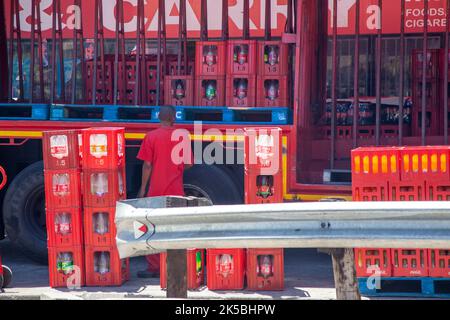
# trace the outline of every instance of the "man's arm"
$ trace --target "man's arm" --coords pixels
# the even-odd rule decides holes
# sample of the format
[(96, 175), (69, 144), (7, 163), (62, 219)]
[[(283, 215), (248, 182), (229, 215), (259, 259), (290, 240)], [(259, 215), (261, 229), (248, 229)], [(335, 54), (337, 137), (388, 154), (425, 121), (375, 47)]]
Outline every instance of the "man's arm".
[(141, 186), (140, 190), (138, 194), (138, 198), (144, 198), (146, 194), (147, 187), (149, 184), (150, 179), (152, 171), (152, 166), (150, 162), (144, 161), (142, 172)]

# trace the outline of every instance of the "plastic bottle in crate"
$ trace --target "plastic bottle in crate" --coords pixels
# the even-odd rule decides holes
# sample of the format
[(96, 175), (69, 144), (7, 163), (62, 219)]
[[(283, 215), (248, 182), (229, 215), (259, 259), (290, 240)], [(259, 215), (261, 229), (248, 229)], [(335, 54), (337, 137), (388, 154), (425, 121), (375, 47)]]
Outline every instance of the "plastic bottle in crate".
[(215, 65), (217, 62), (217, 57), (215, 53), (214, 54), (214, 50), (213, 46), (207, 46), (205, 49), (206, 53), (204, 55), (204, 64), (205, 64), (209, 66)]
[(110, 256), (109, 252), (96, 252), (94, 256), (94, 272), (102, 274), (106, 274), (110, 272)]
[(242, 65), (248, 62), (248, 50), (245, 45), (240, 45), (235, 49), (234, 60), (235, 62), (240, 64), (241, 65)]
[(71, 274), (74, 270), (73, 256), (72, 253), (67, 252), (63, 252), (58, 255), (57, 262), (57, 268), (58, 272), (63, 273), (61, 274), (67, 275)]
[(69, 189), (70, 179), (69, 174), (54, 174), (52, 180), (52, 186), (53, 194), (56, 196), (64, 197), (68, 195), (69, 193)]
[(183, 99), (185, 96), (185, 89), (181, 80), (179, 80), (176, 82), (175, 93), (175, 98), (179, 100)]
[(216, 264), (218, 272), (219, 273), (226, 279), (229, 275), (233, 273), (234, 267), (233, 257), (231, 255), (227, 254), (222, 254), (224, 255), (217, 256)]
[(51, 156), (58, 159), (62, 159), (69, 156), (69, 147), (68, 142), (67, 135), (55, 135), (50, 137), (50, 148)]
[(238, 99), (243, 99), (247, 97), (248, 85), (247, 81), (244, 79), (240, 79), (237, 86), (236, 91), (236, 97), (240, 98)]
[(108, 177), (106, 173), (93, 173), (91, 177), (91, 193), (100, 197), (101, 197), (108, 193)]
[(71, 219), (71, 215), (68, 213), (62, 213), (55, 216), (55, 233), (65, 236), (71, 233), (72, 225)]
[(211, 81), (209, 81), (206, 86), (205, 95), (205, 96), (208, 100), (212, 100), (216, 98), (217, 94), (217, 89), (215, 85), (215, 82)]
[(276, 100), (278, 97), (278, 89), (277, 82), (273, 80), (270, 80), (266, 86), (266, 95), (265, 93), (266, 98), (272, 101)]
[(272, 277), (273, 277), (274, 272), (273, 267), (273, 257), (268, 255), (262, 255), (264, 256), (259, 256), (258, 259), (257, 272), (258, 276), (262, 277), (266, 279)]
[(279, 63), (279, 57), (278, 55), (276, 46), (269, 46), (267, 51), (266, 51), (264, 59), (265, 63), (270, 65), (273, 66)]
[(101, 212), (94, 215), (93, 219), (94, 231), (96, 234), (103, 235), (108, 233), (109, 231), (109, 218), (108, 213), (105, 213)]

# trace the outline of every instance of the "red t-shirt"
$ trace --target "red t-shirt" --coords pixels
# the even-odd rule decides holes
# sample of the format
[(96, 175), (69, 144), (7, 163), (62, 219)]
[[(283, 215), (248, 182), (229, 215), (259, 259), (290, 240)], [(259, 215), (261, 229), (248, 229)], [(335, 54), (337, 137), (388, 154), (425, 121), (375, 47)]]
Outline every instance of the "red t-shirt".
[[(150, 181), (150, 185), (147, 197), (170, 196), (184, 196), (183, 180), (184, 164), (187, 162), (177, 156), (183, 156), (183, 149), (180, 144), (181, 138), (177, 141), (172, 141), (172, 134), (176, 128), (170, 127), (162, 127), (147, 134), (143, 142), (137, 157), (139, 159), (148, 162), (152, 165), (152, 171)], [(183, 141), (186, 142), (185, 146), (189, 148), (189, 160), (191, 164), (193, 163), (189, 136), (184, 136)], [(173, 150), (175, 155), (174, 160), (172, 154)]]

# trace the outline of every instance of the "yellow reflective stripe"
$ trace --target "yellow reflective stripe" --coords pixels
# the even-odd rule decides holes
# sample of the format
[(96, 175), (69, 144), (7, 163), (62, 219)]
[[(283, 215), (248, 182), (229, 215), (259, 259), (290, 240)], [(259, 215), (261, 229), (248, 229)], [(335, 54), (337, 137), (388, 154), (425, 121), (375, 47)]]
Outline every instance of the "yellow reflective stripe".
[(2, 137), (21, 138), (38, 138), (42, 137), (42, 132), (36, 131), (0, 131), (0, 136)]

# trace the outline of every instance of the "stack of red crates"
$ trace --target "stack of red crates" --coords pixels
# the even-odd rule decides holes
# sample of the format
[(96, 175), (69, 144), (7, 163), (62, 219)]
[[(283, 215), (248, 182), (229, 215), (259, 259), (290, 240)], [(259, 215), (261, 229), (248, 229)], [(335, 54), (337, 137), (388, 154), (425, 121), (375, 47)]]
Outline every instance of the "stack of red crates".
[[(450, 197), (450, 147), (446, 146), (430, 147), (368, 148), (360, 148), (352, 151), (353, 200), (358, 201), (447, 201)], [(372, 266), (377, 266), (382, 276), (387, 277), (448, 277), (450, 273), (450, 250), (427, 250), (426, 249), (355, 249), (357, 276), (362, 277), (372, 276), (376, 270)]]
[(46, 212), (46, 219), (48, 239), (49, 271), (50, 286), (54, 288), (78, 285), (83, 286), (85, 281), (84, 272), (83, 237), (82, 214), (81, 185), (80, 164), (79, 131), (55, 131), (53, 132), (44, 132), (43, 139), (44, 170), (45, 182)]
[(226, 102), (227, 106), (237, 108), (241, 107), (246, 108), (256, 106), (256, 85), (257, 63), (257, 40), (230, 40), (228, 43), (228, 58), (226, 93), (227, 91)]
[(196, 51), (195, 86), (195, 105), (200, 106), (210, 106), (223, 107), (225, 104), (226, 86), (225, 82), (227, 57), (227, 46), (226, 42), (220, 41), (201, 41), (196, 43)]
[(113, 91), (114, 81), (114, 57), (110, 55), (104, 57), (105, 72), (103, 73), (102, 63), (100, 59), (98, 59), (96, 69), (97, 67), (96, 80), (97, 78), (96, 87), (96, 92), (94, 92), (94, 82), (95, 64), (93, 60), (87, 62), (86, 67), (87, 94), (86, 98), (88, 102), (92, 102), (95, 95), (96, 104), (112, 104), (114, 99)]
[[(281, 165), (282, 161), (282, 133), (280, 129), (274, 128), (262, 128), (257, 130), (253, 129), (245, 129), (245, 183), (246, 187), (245, 204), (279, 203), (283, 203), (283, 190)], [(253, 290), (275, 291), (284, 289), (284, 249), (247, 249), (247, 255), (246, 272), (248, 289)], [(268, 170), (271, 166), (274, 169), (271, 176), (265, 176), (264, 170)], [(269, 189), (264, 185), (263, 181), (269, 182)]]
[(115, 214), (116, 202), (126, 199), (125, 150), (124, 128), (91, 128), (82, 131), (82, 149), (84, 204), (84, 230), (86, 269), (86, 286), (119, 286), (129, 279), (129, 259), (120, 260), (115, 241), (116, 234), (115, 223)]
[(288, 63), (289, 55), (289, 47), (281, 41), (262, 41), (258, 43), (258, 57), (257, 98), (257, 107), (288, 107), (289, 105), (288, 85), (289, 73)]
[[(444, 75), (439, 72), (442, 58), (440, 49), (431, 49), (427, 51), (426, 63), (427, 65), (426, 74), (426, 132), (427, 136), (439, 135), (442, 119), (441, 106), (441, 101), (440, 97), (442, 96), (441, 77)], [(413, 66), (412, 71), (412, 82), (413, 103), (412, 128), (414, 136), (420, 136), (422, 131), (421, 121), (422, 117), (422, 94), (423, 72), (423, 50), (415, 50), (413, 53), (412, 62)]]

